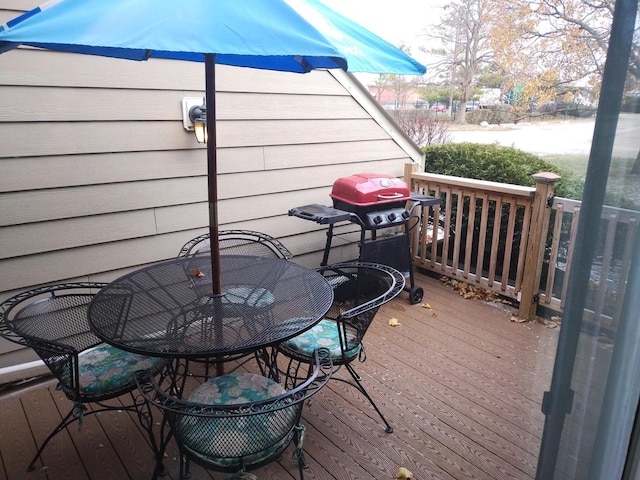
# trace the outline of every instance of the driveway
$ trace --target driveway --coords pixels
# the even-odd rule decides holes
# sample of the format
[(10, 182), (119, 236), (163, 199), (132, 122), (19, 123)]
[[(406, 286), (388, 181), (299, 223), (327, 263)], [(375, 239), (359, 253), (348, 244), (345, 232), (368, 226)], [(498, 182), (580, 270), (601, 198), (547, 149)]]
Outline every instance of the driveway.
[(473, 130), (456, 130), (454, 125), (449, 132), (453, 143), (464, 142), (491, 144), (496, 143), (502, 146), (512, 146), (524, 151), (540, 155), (557, 154), (580, 155), (588, 155), (590, 151), (595, 121), (592, 119), (587, 121), (580, 120), (574, 121), (541, 122), (512, 124), (500, 126), (479, 127)]

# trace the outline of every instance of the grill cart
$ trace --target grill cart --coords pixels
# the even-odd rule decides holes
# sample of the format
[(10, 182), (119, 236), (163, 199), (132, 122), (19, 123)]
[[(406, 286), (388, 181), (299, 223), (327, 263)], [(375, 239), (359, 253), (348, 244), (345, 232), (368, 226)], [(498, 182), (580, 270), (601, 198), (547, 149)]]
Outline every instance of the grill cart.
[[(321, 266), (327, 265), (334, 233), (334, 226), (347, 222), (357, 225), (360, 233), (359, 250), (359, 260), (388, 265), (409, 274), (409, 281), (405, 290), (409, 292), (409, 300), (411, 304), (421, 303), (423, 296), (423, 289), (415, 286), (409, 234), (411, 228), (409, 222), (417, 206), (430, 207), (440, 204), (440, 198), (417, 194), (410, 191), (406, 183), (390, 175), (375, 173), (362, 173), (338, 179), (334, 183), (330, 196), (334, 202), (332, 207), (316, 204), (307, 205), (290, 209), (289, 215), (316, 222), (328, 226), (326, 242)], [(401, 233), (384, 236), (378, 235), (379, 230), (392, 229)]]

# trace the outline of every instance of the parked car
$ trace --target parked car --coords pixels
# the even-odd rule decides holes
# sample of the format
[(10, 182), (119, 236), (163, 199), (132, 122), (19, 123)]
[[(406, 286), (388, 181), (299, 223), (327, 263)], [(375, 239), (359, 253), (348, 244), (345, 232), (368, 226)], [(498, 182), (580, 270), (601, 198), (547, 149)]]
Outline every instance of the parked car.
[(465, 107), (465, 111), (468, 112), (470, 111), (479, 109), (480, 107), (478, 103), (479, 102), (471, 101), (467, 101)]
[(415, 104), (415, 108), (418, 109), (425, 109), (429, 108), (429, 102), (425, 100), (416, 100)]
[(447, 110), (447, 105), (443, 104), (440, 102), (436, 102), (431, 106), (431, 110), (437, 112), (446, 112)]

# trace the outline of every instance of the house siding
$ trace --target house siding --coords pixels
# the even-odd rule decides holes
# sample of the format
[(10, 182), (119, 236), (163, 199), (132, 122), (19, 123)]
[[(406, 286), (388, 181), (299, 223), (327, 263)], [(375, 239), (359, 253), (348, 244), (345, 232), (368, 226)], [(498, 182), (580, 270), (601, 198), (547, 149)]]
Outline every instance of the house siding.
[[(42, 284), (70, 281), (109, 281), (140, 266), (175, 256), (183, 243), (208, 229), (206, 150), (183, 128), (181, 102), (184, 96), (198, 97), (204, 94), (204, 65), (197, 63), (156, 60), (138, 62), (21, 48), (0, 55), (0, 301), (18, 292)], [(330, 203), (329, 193), (334, 179), (362, 171), (373, 171), (402, 176), (404, 163), (421, 158), (419, 150), (407, 140), (353, 77), (343, 72), (314, 71), (306, 75), (217, 66), (217, 108), (219, 211), (221, 228), (245, 228), (263, 231), (281, 239), (303, 264), (318, 265), (325, 239), (324, 227), (287, 216), (290, 207), (311, 203)], [(26, 359), (12, 343), (1, 341), (0, 346), (0, 384), (2, 368)], [(6, 21), (36, 3), (0, 0), (0, 21)], [(353, 246), (331, 258), (337, 260), (355, 254)]]

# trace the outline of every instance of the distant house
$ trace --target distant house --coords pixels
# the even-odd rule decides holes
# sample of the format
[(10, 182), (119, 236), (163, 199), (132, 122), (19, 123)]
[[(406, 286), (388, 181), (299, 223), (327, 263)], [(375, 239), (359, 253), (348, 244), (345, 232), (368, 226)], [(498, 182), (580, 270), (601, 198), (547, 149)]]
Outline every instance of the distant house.
[(395, 108), (415, 108), (417, 102), (421, 101), (421, 98), (417, 89), (411, 88), (403, 92), (399, 92), (389, 87), (381, 88), (371, 85), (368, 88), (369, 92), (376, 101), (386, 109)]
[[(206, 151), (183, 126), (181, 104), (183, 97), (202, 97), (204, 90), (204, 65), (197, 63), (156, 60), (137, 62), (23, 48), (0, 54), (0, 300), (37, 285), (67, 281), (109, 281), (140, 266), (176, 256), (182, 243), (208, 230)], [(219, 171), (219, 211), (221, 228), (242, 228), (259, 230), (280, 238), (296, 256), (296, 261), (312, 266), (319, 265), (326, 232), (323, 226), (288, 216), (289, 208), (312, 203), (330, 204), (331, 185), (338, 178), (365, 171), (402, 175), (404, 163), (422, 161), (422, 152), (397, 128), (363, 86), (353, 76), (340, 71), (316, 71), (305, 75), (219, 66), (217, 72)], [(0, 344), (0, 384), (6, 367), (33, 359), (32, 354), (6, 342)], [(0, 24), (36, 5), (38, 0), (23, 2), (0, 2)], [(353, 258), (355, 246), (336, 252), (332, 260)]]

